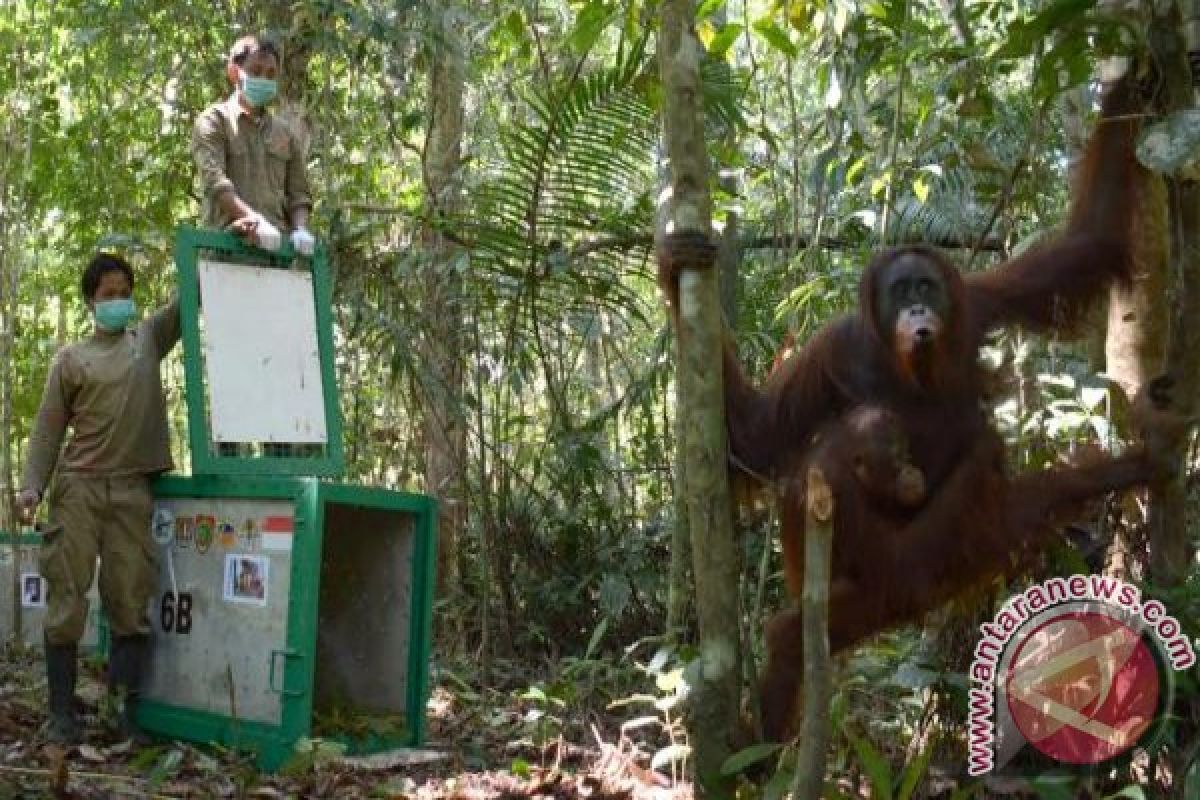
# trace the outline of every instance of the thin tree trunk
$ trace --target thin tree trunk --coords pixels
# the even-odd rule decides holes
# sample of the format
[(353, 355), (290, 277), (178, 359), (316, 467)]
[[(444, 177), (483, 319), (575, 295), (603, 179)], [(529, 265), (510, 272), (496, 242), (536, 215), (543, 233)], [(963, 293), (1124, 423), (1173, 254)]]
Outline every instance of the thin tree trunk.
[(801, 601), (804, 634), (803, 647), (803, 707), (794, 786), (792, 794), (794, 798), (820, 798), (823, 790), (829, 735), (829, 705), (832, 693), (832, 668), (828, 628), (833, 530), (832, 525), (835, 498), (829, 485), (819, 469), (811, 467), (807, 475), (805, 557), (804, 580)]
[(461, 146), (464, 126), (465, 60), (462, 31), (466, 23), (464, 8), (457, 2), (444, 2), (430, 8), (434, 46), (427, 93), (430, 112), (428, 141), (424, 156), (424, 170), (432, 221), (423, 231), (423, 242), (431, 260), (425, 273), (423, 307), (427, 335), (420, 340), (421, 362), (426, 370), (422, 378), (423, 409), (422, 426), (427, 490), (438, 499), (439, 548), (437, 561), (439, 594), (457, 589), (456, 571), (458, 543), (466, 518), (465, 493), (466, 430), (463, 415), (464, 370), (461, 331), (464, 325), (462, 276), (459, 269), (462, 252), (439, 232), (438, 222), (461, 208)]
[[(726, 441), (721, 363), (722, 331), (716, 271), (711, 263), (693, 265), (699, 269), (685, 269), (680, 277), (679, 340), (679, 409), (687, 431), (685, 476), (696, 588), (700, 650), (688, 720), (699, 790), (706, 797), (732, 796), (733, 782), (721, 774), (721, 767), (730, 751), (730, 735), (735, 727), (739, 708), (740, 654), (737, 551), (734, 545), (726, 461)], [(704, 51), (693, 30), (695, 4), (690, 0), (665, 0), (658, 46), (664, 91), (664, 130), (672, 181), (669, 215), (672, 233), (693, 233), (711, 238), (711, 207), (708, 185), (708, 156), (704, 138), (700, 68)]]
[[(19, 246), (28, 232), (30, 188), (36, 115), (27, 115), (25, 128), (0, 129), (0, 155), (4, 164), (0, 169), (0, 531), (12, 534), (12, 583), (10, 587), (13, 613), (12, 630), (16, 642), (22, 639), (22, 619), (19, 530), (15, 506), (15, 464), (12, 430), (16, 368), (13, 357), (15, 349), (18, 293), (23, 262)], [(15, 55), (15, 73), (20, 81), (25, 75), (25, 48), (18, 48)], [(43, 42), (44, 51), (49, 48), (50, 35), (48, 30)]]

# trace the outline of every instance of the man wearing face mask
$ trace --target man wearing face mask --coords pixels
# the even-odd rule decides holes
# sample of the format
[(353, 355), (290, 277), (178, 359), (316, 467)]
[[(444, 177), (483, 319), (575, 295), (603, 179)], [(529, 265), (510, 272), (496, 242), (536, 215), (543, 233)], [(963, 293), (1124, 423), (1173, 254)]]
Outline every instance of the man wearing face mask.
[(203, 191), (203, 224), (232, 230), (252, 243), (273, 251), (281, 246), (283, 232), (287, 232), (296, 251), (311, 256), (315, 240), (307, 228), (311, 200), (302, 144), (292, 130), (266, 110), (276, 95), (280, 63), (280, 52), (271, 41), (253, 35), (239, 38), (231, 50), (225, 71), (234, 91), (229, 98), (204, 110), (194, 125), (191, 148)]
[[(113, 635), (109, 663), (109, 688), (118, 702), (118, 731), (123, 738), (139, 735), (132, 719), (149, 653), (149, 621), (145, 612), (157, 585), (156, 549), (151, 536), (151, 479), (172, 467), (159, 362), (181, 337), (177, 299), (135, 325), (132, 268), (118, 256), (101, 252), (90, 261), (81, 279), (82, 294), (95, 319), (93, 335), (61, 349), (52, 364), (31, 434), (17, 507), (24, 521), (30, 521), (48, 486), (49, 519), (39, 557), (40, 572), (49, 585), (44, 628), (49, 714), (45, 738), (60, 744), (74, 744), (80, 735), (73, 708), (77, 644), (84, 632), (90, 589), (99, 555), (99, 592)], [(67, 428), (72, 433), (60, 455)]]

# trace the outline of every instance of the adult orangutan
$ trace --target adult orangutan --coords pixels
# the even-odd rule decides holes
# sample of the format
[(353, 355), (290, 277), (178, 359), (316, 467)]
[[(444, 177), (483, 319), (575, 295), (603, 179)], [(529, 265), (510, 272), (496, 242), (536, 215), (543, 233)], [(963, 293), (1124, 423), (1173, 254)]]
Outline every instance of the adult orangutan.
[[(1150, 481), (1163, 467), (1153, 462), (1155, 448), (1140, 446), (1083, 466), (1053, 468), (1013, 478), (1005, 473), (1002, 441), (990, 426), (977, 352), (988, 332), (1012, 324), (1042, 331), (1066, 331), (1113, 283), (1130, 281), (1131, 223), (1137, 188), (1133, 150), (1141, 104), (1136, 84), (1128, 77), (1107, 93), (1100, 122), (1088, 146), (1064, 236), (985, 272), (963, 275), (934, 248), (908, 245), (881, 252), (869, 263), (861, 281), (858, 313), (833, 321), (778, 368), (760, 390), (749, 384), (728, 346), (724, 366), (727, 426), (733, 465), (750, 473), (783, 483), (782, 537), (789, 586), (799, 587), (803, 561), (804, 482), (794, 480), (809, 454), (811, 437), (822, 427), (863, 405), (889, 409), (900, 422), (913, 464), (925, 478), (925, 500), (915, 508), (881, 509), (855, 480), (834, 483), (835, 503), (862, 509), (851, 525), (835, 518), (829, 635), (835, 652), (892, 626), (915, 619), (989, 577), (1011, 572), (1016, 555), (1053, 537), (1053, 520), (1090, 498)], [(762, 684), (765, 735), (779, 740), (791, 720), (800, 667), (802, 630), (798, 611), (784, 611), (770, 621), (767, 634), (768, 658)], [(659, 279), (676, 315), (680, 270), (712, 265), (708, 237), (681, 234), (667, 237), (659, 251)], [(1145, 436), (1164, 438), (1178, 431), (1178, 421), (1142, 402)], [(837, 454), (827, 454), (827, 464), (836, 467)]]

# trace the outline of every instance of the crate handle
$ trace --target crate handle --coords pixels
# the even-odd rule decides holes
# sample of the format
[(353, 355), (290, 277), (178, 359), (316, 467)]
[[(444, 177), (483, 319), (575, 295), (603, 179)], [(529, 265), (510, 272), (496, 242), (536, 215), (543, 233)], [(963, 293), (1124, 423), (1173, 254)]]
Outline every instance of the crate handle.
[(274, 649), (270, 651), (269, 668), (269, 687), (271, 691), (282, 695), (286, 697), (293, 697), (302, 696), (304, 692), (297, 690), (288, 690), (276, 685), (276, 661), (278, 656), (282, 656), (285, 660), (285, 670), (286, 668), (286, 659), (293, 658), (299, 658), (300, 654), (294, 649), (288, 648), (286, 649)]

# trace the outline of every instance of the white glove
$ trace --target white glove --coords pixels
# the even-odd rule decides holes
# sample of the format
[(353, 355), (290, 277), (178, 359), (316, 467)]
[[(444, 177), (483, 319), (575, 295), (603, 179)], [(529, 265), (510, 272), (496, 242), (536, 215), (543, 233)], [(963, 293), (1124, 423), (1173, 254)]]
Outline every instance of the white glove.
[(282, 241), (282, 236), (279, 230), (262, 216), (262, 215), (258, 215), (257, 225), (254, 232), (258, 242), (258, 246), (269, 251), (276, 251), (281, 247)]
[(315, 238), (309, 231), (303, 228), (298, 228), (291, 233), (291, 243), (296, 252), (305, 256), (312, 256), (315, 246)]

